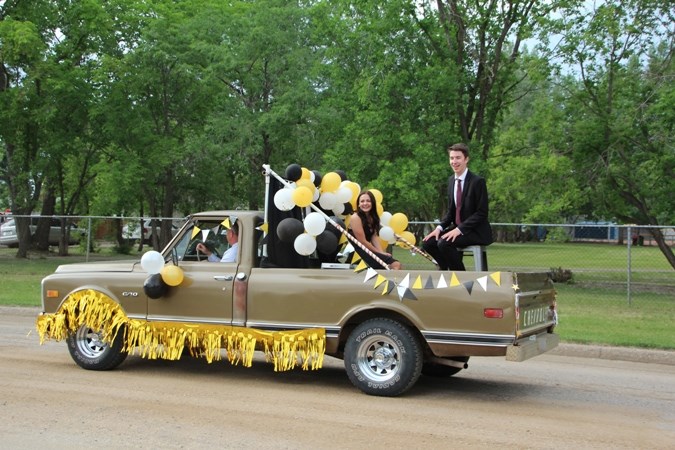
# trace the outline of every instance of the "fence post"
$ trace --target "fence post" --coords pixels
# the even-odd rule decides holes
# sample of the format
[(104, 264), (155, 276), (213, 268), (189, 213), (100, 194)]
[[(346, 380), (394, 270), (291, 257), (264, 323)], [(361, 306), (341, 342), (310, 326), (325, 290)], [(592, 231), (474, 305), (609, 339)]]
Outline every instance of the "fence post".
[(85, 261), (89, 263), (89, 256), (91, 241), (91, 217), (88, 217), (87, 234), (87, 241), (85, 257)]
[(627, 228), (627, 288), (627, 300), (629, 307), (631, 304), (631, 257), (632, 237), (632, 233), (630, 224)]

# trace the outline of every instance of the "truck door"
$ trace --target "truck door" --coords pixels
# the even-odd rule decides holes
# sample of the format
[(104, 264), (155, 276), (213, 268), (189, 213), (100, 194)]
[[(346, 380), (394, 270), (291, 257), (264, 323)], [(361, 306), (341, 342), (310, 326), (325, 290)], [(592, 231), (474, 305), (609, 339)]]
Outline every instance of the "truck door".
[(157, 299), (148, 299), (148, 320), (159, 321), (212, 323), (227, 325), (232, 324), (233, 291), (238, 262), (209, 262), (204, 254), (198, 255), (195, 249), (198, 243), (205, 243), (219, 257), (227, 247), (227, 241), (223, 241), (227, 230), (217, 221), (195, 224), (196, 231), (186, 230), (183, 236), (176, 244), (172, 253), (184, 275), (183, 280), (180, 285), (168, 288), (165, 295)]

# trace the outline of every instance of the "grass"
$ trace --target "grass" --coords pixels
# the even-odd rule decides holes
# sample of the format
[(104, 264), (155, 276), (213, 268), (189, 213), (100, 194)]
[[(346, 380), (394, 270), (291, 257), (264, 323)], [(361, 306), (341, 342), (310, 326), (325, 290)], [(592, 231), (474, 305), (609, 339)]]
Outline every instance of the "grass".
[[(634, 247), (631, 252), (631, 295), (629, 300), (626, 285), (628, 276), (626, 247), (607, 244), (575, 244), (526, 243), (522, 244), (493, 244), (487, 249), (490, 271), (547, 271), (559, 267), (572, 270), (573, 277), (571, 283), (556, 283), (560, 323), (557, 330), (564, 342), (568, 342), (666, 349), (675, 349), (675, 335), (672, 325), (675, 321), (675, 281), (674, 272), (658, 249), (651, 247)], [(3, 281), (0, 293), (0, 305), (40, 306), (40, 281), (60, 264), (86, 261), (79, 247), (71, 247), (72, 256), (60, 257), (50, 254), (32, 254), (26, 261), (15, 258), (16, 250), (0, 247), (0, 275)], [(395, 255), (407, 269), (435, 269), (434, 265), (421, 256), (396, 247)], [(90, 255), (89, 260), (140, 258), (140, 254), (135, 252), (130, 255), (115, 254), (109, 249), (102, 249), (97, 253)], [(469, 268), (473, 262), (468, 255), (464, 261)]]

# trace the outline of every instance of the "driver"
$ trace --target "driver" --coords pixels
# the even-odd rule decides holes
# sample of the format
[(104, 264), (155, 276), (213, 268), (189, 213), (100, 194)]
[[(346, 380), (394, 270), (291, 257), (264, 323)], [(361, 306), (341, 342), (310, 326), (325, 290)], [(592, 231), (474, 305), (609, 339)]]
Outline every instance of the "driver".
[(209, 262), (235, 262), (236, 260), (238, 249), (238, 224), (236, 221), (227, 231), (226, 235), (229, 247), (220, 259), (205, 245), (202, 243), (197, 244), (196, 250), (207, 255)]

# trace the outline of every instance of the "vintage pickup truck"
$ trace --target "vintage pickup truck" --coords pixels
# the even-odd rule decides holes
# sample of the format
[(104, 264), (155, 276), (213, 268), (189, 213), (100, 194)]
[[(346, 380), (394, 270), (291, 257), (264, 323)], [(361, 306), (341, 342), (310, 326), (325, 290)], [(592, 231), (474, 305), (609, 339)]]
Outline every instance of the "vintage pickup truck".
[[(304, 368), (320, 369), (324, 354), (343, 359), (347, 374), (354, 385), (369, 395), (398, 396), (413, 386), (421, 375), (450, 376), (466, 367), (470, 356), (501, 356), (512, 361), (522, 361), (555, 348), (560, 340), (553, 330), (556, 324), (556, 298), (552, 282), (547, 273), (483, 272), (443, 272), (435, 270), (375, 270), (354, 264), (317, 261), (315, 255), (302, 257), (300, 267), (291, 265), (283, 258), (272, 261), (272, 254), (289, 251), (272, 242), (273, 232), (262, 212), (236, 211), (201, 212), (190, 216), (161, 254), (167, 267), (180, 271), (170, 285), (160, 283), (142, 267), (141, 261), (128, 261), (63, 265), (42, 281), (42, 313), (36, 320), (41, 342), (48, 339), (67, 340), (69, 351), (75, 362), (85, 369), (108, 370), (120, 365), (129, 353), (148, 358), (178, 359), (185, 352), (213, 361), (225, 356), (232, 363), (251, 364), (254, 351), (262, 351), (278, 370), (288, 370), (299, 364)], [(205, 242), (219, 255), (227, 248), (226, 229), (236, 222), (239, 232), (238, 255), (235, 263), (208, 262), (195, 249), (198, 242)]]

